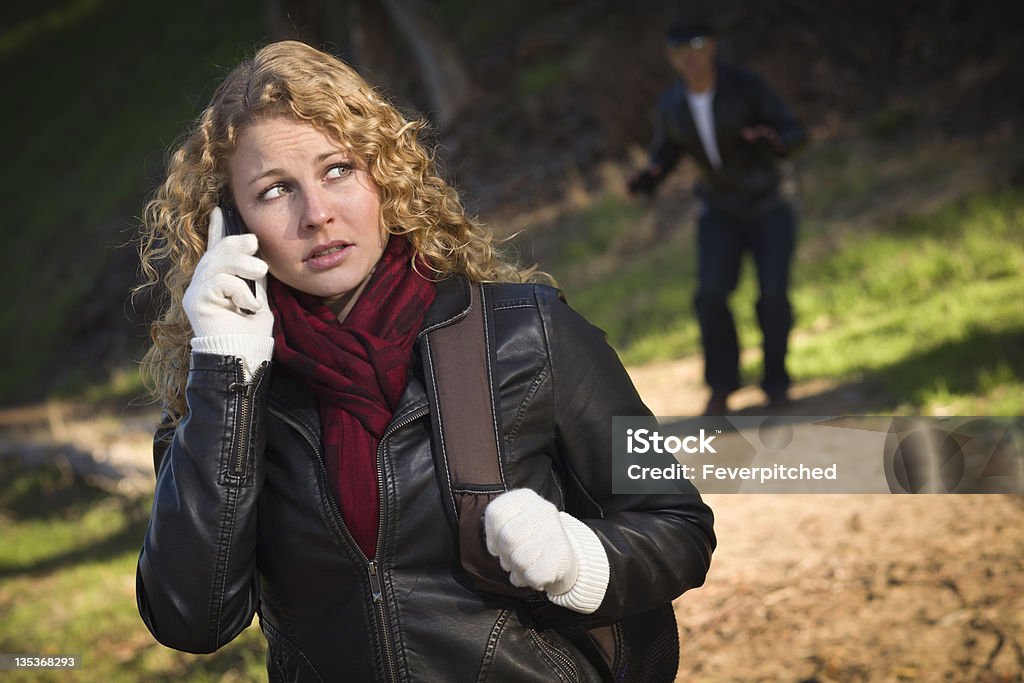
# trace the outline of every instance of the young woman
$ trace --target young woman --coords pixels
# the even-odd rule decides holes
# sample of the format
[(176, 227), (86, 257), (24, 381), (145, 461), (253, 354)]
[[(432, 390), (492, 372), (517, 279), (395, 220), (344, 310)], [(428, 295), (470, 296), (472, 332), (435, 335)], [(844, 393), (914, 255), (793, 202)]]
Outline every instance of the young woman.
[[(166, 292), (166, 310), (154, 326), (146, 366), (166, 416), (154, 439), (157, 482), (152, 516), (138, 564), (137, 591), (140, 613), (157, 640), (171, 647), (195, 653), (212, 652), (239, 635), (257, 612), (267, 641), (271, 680), (529, 681), (673, 678), (679, 641), (667, 602), (704, 581), (714, 543), (711, 513), (695, 492), (676, 496), (612, 496), (611, 416), (649, 414), (602, 334), (572, 311), (552, 287), (527, 283), (531, 275), (497, 258), (487, 231), (466, 216), (455, 191), (436, 174), (431, 156), (416, 138), (423, 124), (407, 121), (342, 61), (299, 42), (269, 44), (230, 73), (171, 160), (166, 180), (147, 208), (142, 258), (147, 284)], [(483, 307), (492, 324), (493, 370), (505, 492), (486, 505), (482, 546), (502, 565), (510, 592), (478, 590), (459, 560), (460, 538), (446, 511), (447, 483), (437, 464), (441, 453), (431, 394), (439, 378), (423, 346), (426, 333), (455, 324), (475, 304)]]

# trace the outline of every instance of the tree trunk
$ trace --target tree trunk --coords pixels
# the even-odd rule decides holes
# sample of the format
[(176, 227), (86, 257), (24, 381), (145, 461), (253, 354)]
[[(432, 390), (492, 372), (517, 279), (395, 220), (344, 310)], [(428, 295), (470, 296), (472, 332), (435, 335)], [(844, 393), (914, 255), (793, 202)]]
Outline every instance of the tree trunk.
[(392, 20), (413, 50), (438, 127), (443, 129), (453, 123), (469, 102), (473, 88), (467, 71), (455, 45), (441, 29), (422, 0), (382, 0)]

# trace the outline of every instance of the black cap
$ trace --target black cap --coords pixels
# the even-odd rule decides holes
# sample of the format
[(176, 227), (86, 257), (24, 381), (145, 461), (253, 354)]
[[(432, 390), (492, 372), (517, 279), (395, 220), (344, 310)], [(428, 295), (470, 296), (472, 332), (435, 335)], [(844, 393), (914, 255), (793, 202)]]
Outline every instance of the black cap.
[(710, 37), (715, 34), (713, 27), (708, 23), (703, 21), (689, 20), (677, 20), (670, 25), (666, 33), (666, 40), (668, 45), (673, 47), (681, 45), (688, 44), (693, 38)]

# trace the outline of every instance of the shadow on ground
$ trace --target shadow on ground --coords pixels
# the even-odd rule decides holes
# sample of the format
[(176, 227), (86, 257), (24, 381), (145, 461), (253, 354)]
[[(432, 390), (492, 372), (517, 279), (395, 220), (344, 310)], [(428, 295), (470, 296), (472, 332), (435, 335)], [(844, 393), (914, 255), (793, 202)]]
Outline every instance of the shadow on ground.
[[(794, 386), (794, 398), (783, 407), (773, 408), (759, 401), (759, 397), (747, 401), (729, 414), (745, 416), (782, 414), (788, 415), (891, 414), (902, 406), (920, 406), (928, 404), (938, 394), (988, 396), (998, 385), (1024, 378), (1024, 328), (999, 331), (979, 330), (962, 339), (943, 343), (869, 374), (864, 380), (836, 385), (821, 377)], [(751, 392), (753, 388), (748, 387), (740, 391)]]
[(105, 536), (89, 538), (69, 549), (26, 563), (13, 562), (8, 559), (0, 564), (0, 580), (25, 576), (35, 577), (86, 563), (101, 563), (139, 549), (147, 526), (151, 500), (149, 496), (128, 497), (118, 496), (86, 482), (71, 467), (52, 464), (41, 466), (26, 465), (11, 458), (0, 462), (0, 508), (3, 512), (3, 525), (12, 525), (24, 522), (42, 522), (81, 519), (101, 505), (112, 521), (113, 529)]

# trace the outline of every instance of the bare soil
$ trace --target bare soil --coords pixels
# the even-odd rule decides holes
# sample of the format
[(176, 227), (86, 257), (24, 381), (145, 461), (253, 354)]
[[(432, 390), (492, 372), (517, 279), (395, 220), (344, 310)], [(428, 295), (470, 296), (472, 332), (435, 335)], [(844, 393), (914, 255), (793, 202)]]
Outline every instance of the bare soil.
[[(680, 681), (837, 681), (1022, 681), (1024, 660), (1024, 497), (1000, 495), (718, 495), (704, 497), (715, 512), (718, 545), (705, 586), (682, 595), (675, 603), (681, 638)], [(700, 360), (684, 359), (630, 370), (641, 395), (657, 415), (699, 415), (707, 396), (700, 382)], [(876, 388), (815, 382), (796, 386), (789, 415), (880, 414)], [(753, 415), (767, 413), (757, 388), (746, 388), (731, 397), (730, 409)]]

